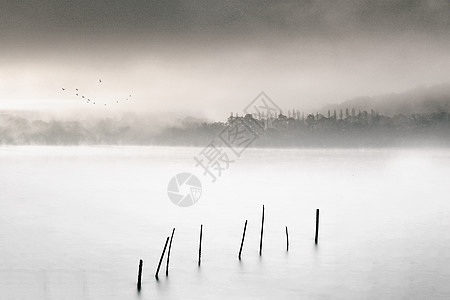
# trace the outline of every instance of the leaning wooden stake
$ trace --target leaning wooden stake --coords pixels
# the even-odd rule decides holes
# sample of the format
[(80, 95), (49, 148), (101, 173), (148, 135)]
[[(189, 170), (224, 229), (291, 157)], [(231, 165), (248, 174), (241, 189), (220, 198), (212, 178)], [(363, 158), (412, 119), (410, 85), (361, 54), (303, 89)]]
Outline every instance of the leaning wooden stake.
[(318, 244), (318, 240), (319, 226), (319, 209), (316, 209), (316, 222), (315, 237), (315, 244)]
[(171, 234), (169, 246), (167, 259), (166, 266), (166, 276), (168, 276), (169, 262), (171, 250), (172, 243), (173, 237), (175, 230), (175, 228), (173, 228), (172, 234)]
[(259, 254), (261, 257), (262, 253), (263, 237), (264, 221), (264, 206), (263, 204), (262, 217), (261, 231), (260, 240), (260, 245)]
[(285, 226), (286, 236), (286, 251), (289, 251), (289, 241), (288, 232), (288, 228), (289, 227)]
[(198, 262), (198, 266), (202, 265), (201, 264), (201, 253), (202, 237), (202, 231), (203, 225), (201, 225), (200, 232), (199, 250)]
[(155, 275), (156, 279), (158, 279), (158, 276), (162, 261), (166, 250), (169, 239), (169, 237), (167, 237), (163, 251), (161, 255), (160, 259)]
[(240, 261), (241, 259), (241, 255), (243, 247), (244, 240), (246, 231), (247, 223), (247, 219), (245, 222), (244, 229), (241, 242), (238, 258), (239, 258)]
[(141, 258), (140, 261), (139, 266), (138, 277), (137, 288), (139, 292), (141, 289), (141, 281), (142, 275), (143, 261)]

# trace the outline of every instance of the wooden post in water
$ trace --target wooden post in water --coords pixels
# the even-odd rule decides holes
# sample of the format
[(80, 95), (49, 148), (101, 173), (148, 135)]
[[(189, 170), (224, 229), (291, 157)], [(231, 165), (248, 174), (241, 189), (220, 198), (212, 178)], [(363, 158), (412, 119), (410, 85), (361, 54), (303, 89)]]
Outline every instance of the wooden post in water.
[(261, 231), (260, 240), (260, 245), (259, 254), (261, 257), (262, 253), (263, 237), (264, 220), (264, 213), (265, 209), (263, 204), (262, 217)]
[(169, 239), (169, 237), (167, 237), (163, 251), (161, 255), (157, 269), (155, 274), (155, 278), (158, 279), (158, 276), (161, 264), (166, 250)]
[(172, 243), (173, 237), (175, 230), (175, 228), (173, 228), (172, 234), (171, 234), (169, 246), (167, 259), (166, 266), (166, 276), (168, 276), (169, 262), (171, 250)]
[(199, 267), (201, 264), (201, 253), (202, 237), (202, 230), (203, 226), (201, 223), (200, 233), (199, 248), (198, 264)]
[(289, 227), (285, 226), (286, 238), (286, 251), (289, 251), (289, 241), (288, 232), (288, 228)]
[(239, 258), (240, 261), (241, 259), (241, 255), (243, 247), (244, 240), (246, 231), (247, 223), (247, 219), (245, 222), (244, 229), (241, 242), (238, 258)]
[(142, 290), (141, 289), (141, 283), (142, 275), (143, 261), (141, 258), (139, 264), (138, 278), (137, 287), (138, 291)]
[(318, 240), (319, 228), (319, 209), (316, 209), (316, 222), (315, 237), (315, 244), (318, 244)]

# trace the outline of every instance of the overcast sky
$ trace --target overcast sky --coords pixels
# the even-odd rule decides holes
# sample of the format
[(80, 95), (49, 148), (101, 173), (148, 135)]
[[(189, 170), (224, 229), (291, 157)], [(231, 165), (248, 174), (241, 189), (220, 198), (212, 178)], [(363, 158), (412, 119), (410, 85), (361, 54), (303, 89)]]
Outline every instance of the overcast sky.
[[(175, 112), (224, 119), (231, 111), (240, 112), (260, 91), (264, 91), (283, 109), (296, 108), (307, 111), (328, 103), (341, 102), (352, 97), (405, 91), (423, 85), (431, 85), (450, 81), (450, 4), (444, 0), (404, 1), (216, 1), (151, 1), (147, 0), (115, 1), (98, 0), (72, 1), (63, 0), (31, 1), (0, 1), (0, 109), (38, 109), (62, 112), (123, 111)], [(93, 99), (89, 104), (79, 99), (82, 94)], [(80, 89), (80, 95), (75, 97), (75, 88)]]

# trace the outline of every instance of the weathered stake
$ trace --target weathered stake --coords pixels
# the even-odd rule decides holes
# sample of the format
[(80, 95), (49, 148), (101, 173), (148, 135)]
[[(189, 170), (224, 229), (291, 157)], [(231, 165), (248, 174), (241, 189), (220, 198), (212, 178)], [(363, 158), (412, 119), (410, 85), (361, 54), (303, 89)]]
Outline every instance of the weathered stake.
[(316, 209), (316, 222), (315, 237), (315, 244), (318, 244), (318, 240), (319, 226), (319, 209)]
[(288, 228), (289, 227), (285, 226), (286, 236), (286, 251), (289, 251), (289, 241), (288, 232)]
[(241, 259), (241, 255), (243, 247), (244, 240), (246, 231), (247, 223), (247, 219), (245, 222), (244, 229), (241, 242), (238, 258), (239, 258), (240, 261)]
[(203, 225), (201, 225), (200, 232), (199, 250), (198, 265), (199, 267), (201, 264), (201, 253), (202, 237), (202, 231)]
[(155, 275), (156, 279), (158, 279), (159, 272), (163, 258), (166, 250), (169, 239), (169, 237), (167, 237), (163, 251), (161, 255), (157, 269)]
[(169, 246), (167, 259), (166, 266), (166, 276), (168, 276), (169, 262), (171, 250), (172, 243), (173, 237), (175, 230), (175, 228), (173, 228), (172, 234), (171, 234)]
[(141, 289), (141, 283), (142, 275), (143, 261), (141, 258), (139, 264), (138, 278), (137, 287), (138, 291), (142, 290)]
[(264, 220), (264, 211), (265, 209), (263, 204), (262, 217), (261, 231), (260, 240), (260, 245), (259, 254), (261, 257), (262, 253), (263, 237)]

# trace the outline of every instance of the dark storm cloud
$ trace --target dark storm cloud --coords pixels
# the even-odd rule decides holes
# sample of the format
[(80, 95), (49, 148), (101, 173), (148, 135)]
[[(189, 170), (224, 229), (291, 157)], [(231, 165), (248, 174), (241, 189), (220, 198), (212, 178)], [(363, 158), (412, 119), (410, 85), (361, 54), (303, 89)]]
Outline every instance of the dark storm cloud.
[(285, 35), (289, 36), (306, 35), (340, 35), (377, 32), (393, 32), (411, 30), (418, 32), (447, 33), (450, 26), (450, 6), (447, 1), (435, 0), (414, 1), (410, 0), (396, 1), (383, 0), (379, 1), (214, 1), (151, 1), (143, 0), (121, 1), (79, 1), (51, 0), (47, 1), (2, 1), (0, 8), (1, 35), (5, 36), (30, 33), (39, 34), (60, 33), (69, 35), (86, 34), (125, 33), (142, 37), (156, 35), (177, 35), (198, 36), (207, 38), (240, 37), (251, 35), (265, 35), (270, 36)]

